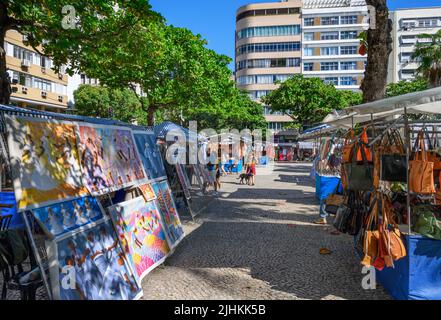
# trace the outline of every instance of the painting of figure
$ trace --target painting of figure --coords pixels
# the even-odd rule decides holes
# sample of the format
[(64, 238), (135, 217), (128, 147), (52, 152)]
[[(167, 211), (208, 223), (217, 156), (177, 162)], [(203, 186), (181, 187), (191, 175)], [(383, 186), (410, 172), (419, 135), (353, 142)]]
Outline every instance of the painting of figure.
[(57, 240), (55, 244), (55, 252), (49, 253), (50, 265), (50, 279), (55, 299), (64, 300), (133, 300), (139, 298), (142, 294), (131, 269), (128, 261), (118, 241), (110, 220), (105, 220), (96, 225), (65, 236)]
[(145, 178), (144, 171), (133, 140), (131, 131), (127, 129), (117, 127), (90, 125), (78, 125), (78, 144), (84, 184), (93, 195), (98, 195), (123, 188)]
[(170, 251), (157, 207), (155, 202), (146, 202), (142, 196), (116, 205), (108, 209), (114, 222), (119, 238), (123, 246), (124, 251), (129, 258), (139, 282), (146, 275), (158, 265), (164, 261)]
[(154, 180), (166, 176), (166, 174), (162, 158), (158, 147), (156, 143), (156, 136), (142, 131), (134, 131), (134, 139), (144, 167), (149, 179)]
[(20, 210), (35, 208), (59, 201), (86, 195), (89, 191), (83, 186), (75, 131), (74, 123), (45, 119), (24, 117), (6, 116), (6, 121), (8, 132), (8, 143), (14, 187), (17, 204)]
[(93, 222), (95, 222), (103, 218), (102, 210), (96, 199), (91, 196), (71, 200), (32, 210), (33, 215), (40, 223), (44, 230), (53, 236), (57, 237)]

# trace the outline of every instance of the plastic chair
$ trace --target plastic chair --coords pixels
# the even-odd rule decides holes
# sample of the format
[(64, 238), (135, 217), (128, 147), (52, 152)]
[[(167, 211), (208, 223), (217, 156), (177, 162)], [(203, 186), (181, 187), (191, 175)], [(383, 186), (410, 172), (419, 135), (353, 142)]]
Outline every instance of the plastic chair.
[(9, 229), (10, 224), (12, 220), (13, 215), (9, 214), (8, 215), (4, 215), (0, 216), (0, 231), (7, 230)]

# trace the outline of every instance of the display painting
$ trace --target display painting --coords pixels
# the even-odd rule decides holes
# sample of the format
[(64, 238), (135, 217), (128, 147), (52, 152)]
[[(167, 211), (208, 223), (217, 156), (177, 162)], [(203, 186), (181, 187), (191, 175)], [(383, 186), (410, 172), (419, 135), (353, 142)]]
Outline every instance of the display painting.
[(133, 133), (135, 142), (143, 165), (149, 180), (155, 180), (159, 178), (166, 177), (165, 167), (158, 147), (156, 143), (156, 136), (153, 134), (149, 134), (143, 131), (134, 131)]

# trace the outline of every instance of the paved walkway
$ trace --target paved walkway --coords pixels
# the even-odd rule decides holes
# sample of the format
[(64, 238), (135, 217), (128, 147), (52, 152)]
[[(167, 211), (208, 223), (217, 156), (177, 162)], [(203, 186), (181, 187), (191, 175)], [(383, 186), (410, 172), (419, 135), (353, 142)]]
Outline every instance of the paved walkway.
[[(314, 195), (314, 189), (309, 176), (310, 164), (278, 164), (272, 176), (259, 176), (254, 187), (239, 185), (235, 175), (223, 178), (224, 183), (220, 197), (212, 203), (196, 220), (185, 224), (187, 236), (166, 263), (153, 271), (144, 280), (145, 299), (388, 299), (387, 294), (380, 288), (373, 290), (363, 290), (361, 286), (361, 267), (353, 249), (353, 238), (346, 235), (331, 235), (333, 229), (329, 227), (317, 226), (311, 223), (317, 216), (318, 208)], [(320, 255), (318, 250), (324, 246), (333, 252), (329, 255)]]

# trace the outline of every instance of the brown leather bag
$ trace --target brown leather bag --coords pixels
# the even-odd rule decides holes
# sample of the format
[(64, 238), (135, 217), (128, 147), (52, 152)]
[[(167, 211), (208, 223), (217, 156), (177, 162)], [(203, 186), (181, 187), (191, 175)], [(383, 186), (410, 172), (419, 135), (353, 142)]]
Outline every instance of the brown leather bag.
[(373, 196), (372, 200), (373, 202), (371, 213), (370, 211), (369, 216), (363, 241), (363, 249), (364, 255), (362, 259), (361, 264), (369, 267), (373, 265), (378, 255), (379, 249), (379, 243), (380, 235), (378, 231), (375, 226), (378, 222), (378, 200), (376, 196)]
[[(365, 157), (366, 158), (368, 162), (372, 162), (372, 156), (371, 149), (367, 146), (369, 143), (367, 132), (367, 127), (364, 127), (359, 139), (361, 143), (362, 147), (364, 151)], [(361, 162), (362, 161), (363, 161), (362, 151), (361, 148), (360, 148), (357, 153), (357, 161)]]
[(347, 134), (345, 138), (345, 140), (342, 151), (342, 163), (348, 163), (352, 162), (352, 154), (355, 144), (354, 142), (355, 136), (353, 129), (350, 129)]
[(382, 223), (379, 228), (380, 234), (381, 257), (385, 262), (386, 266), (390, 267), (394, 266), (393, 261), (399, 260), (407, 255), (406, 248), (402, 239), (400, 231), (398, 227), (393, 218), (393, 206), (391, 202), (387, 196), (382, 196)]
[(423, 132), (418, 133), (417, 144), (422, 151), (415, 150), (414, 160), (410, 161), (409, 166), (409, 187), (410, 191), (415, 193), (422, 194), (431, 194), (435, 193), (434, 174), (434, 163), (429, 161), (428, 159), (424, 141)]

